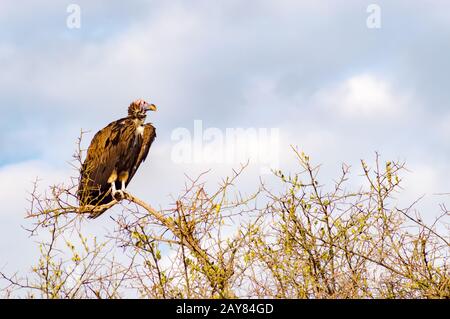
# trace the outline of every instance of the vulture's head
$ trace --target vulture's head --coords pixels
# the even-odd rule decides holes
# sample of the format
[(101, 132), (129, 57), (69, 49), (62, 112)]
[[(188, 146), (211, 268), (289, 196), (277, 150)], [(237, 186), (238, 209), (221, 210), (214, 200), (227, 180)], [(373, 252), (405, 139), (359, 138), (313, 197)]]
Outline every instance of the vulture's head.
[(157, 107), (153, 104), (150, 104), (145, 101), (141, 99), (140, 99), (133, 101), (130, 105), (128, 109), (128, 116), (131, 117), (135, 118), (144, 119), (146, 116), (146, 112), (149, 111), (156, 111)]

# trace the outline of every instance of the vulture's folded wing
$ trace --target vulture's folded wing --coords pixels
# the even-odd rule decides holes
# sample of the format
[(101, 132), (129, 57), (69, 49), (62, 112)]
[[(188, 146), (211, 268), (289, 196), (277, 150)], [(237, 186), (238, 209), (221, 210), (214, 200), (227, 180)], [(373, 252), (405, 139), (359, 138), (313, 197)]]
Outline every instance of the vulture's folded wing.
[(146, 158), (148, 154), (151, 145), (156, 137), (156, 132), (155, 127), (151, 124), (149, 123), (144, 125), (143, 140), (141, 148), (135, 164), (130, 173), (129, 180), (133, 177), (137, 170), (139, 166)]
[[(126, 125), (123, 119), (111, 123), (95, 135), (88, 149), (87, 155), (81, 171), (81, 175), (79, 197), (84, 197), (89, 195), (92, 190), (99, 190), (103, 192), (109, 188), (108, 180), (120, 160), (125, 157), (129, 148), (129, 142), (135, 136), (131, 125)], [(87, 202), (81, 198), (79, 199), (83, 202)]]

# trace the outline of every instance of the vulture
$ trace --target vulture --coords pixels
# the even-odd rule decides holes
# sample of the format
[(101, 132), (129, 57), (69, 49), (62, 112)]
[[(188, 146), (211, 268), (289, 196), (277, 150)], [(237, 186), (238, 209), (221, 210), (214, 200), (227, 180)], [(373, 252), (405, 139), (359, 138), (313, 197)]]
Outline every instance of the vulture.
[[(81, 166), (79, 184), (77, 195), (80, 206), (92, 205), (96, 206), (106, 204), (115, 199), (119, 201), (124, 198), (126, 188), (142, 162), (146, 159), (151, 145), (156, 137), (155, 127), (150, 123), (145, 124), (146, 115), (148, 111), (156, 111), (156, 106), (139, 99), (129, 104), (127, 116), (111, 123), (95, 134), (87, 151), (86, 159)], [(90, 214), (89, 218), (96, 218), (105, 211)]]

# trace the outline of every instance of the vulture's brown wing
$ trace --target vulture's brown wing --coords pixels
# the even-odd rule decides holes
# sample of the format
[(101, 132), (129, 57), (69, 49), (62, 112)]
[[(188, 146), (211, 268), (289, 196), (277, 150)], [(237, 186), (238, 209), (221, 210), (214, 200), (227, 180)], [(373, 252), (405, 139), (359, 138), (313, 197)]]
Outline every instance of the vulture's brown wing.
[(129, 125), (126, 119), (121, 119), (110, 124), (96, 134), (93, 139), (88, 149), (86, 159), (82, 167), (79, 194), (79, 200), (87, 205), (87, 201), (92, 200), (92, 193), (100, 190), (100, 194), (109, 190), (110, 186), (107, 182), (118, 162), (125, 157), (129, 148), (129, 144), (134, 138), (133, 125)]
[(143, 139), (141, 148), (138, 156), (134, 166), (131, 170), (130, 175), (128, 179), (128, 183), (130, 181), (136, 172), (139, 166), (146, 158), (148, 154), (151, 145), (156, 137), (156, 132), (155, 127), (151, 124), (149, 123), (144, 125)]

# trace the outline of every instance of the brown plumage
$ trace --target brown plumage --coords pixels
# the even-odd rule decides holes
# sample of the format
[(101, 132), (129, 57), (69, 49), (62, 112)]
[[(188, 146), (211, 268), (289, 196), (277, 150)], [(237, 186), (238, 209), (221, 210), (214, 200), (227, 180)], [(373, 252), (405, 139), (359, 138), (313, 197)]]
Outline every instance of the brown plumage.
[[(111, 123), (97, 133), (92, 140), (87, 152), (86, 158), (82, 166), (78, 192), (77, 195), (81, 206), (90, 205), (100, 205), (109, 203), (114, 198), (118, 200), (123, 198), (125, 189), (128, 184), (136, 172), (139, 166), (147, 157), (150, 147), (156, 136), (155, 129), (150, 123), (144, 124), (147, 111), (155, 111), (157, 107), (142, 100), (138, 100), (131, 103), (128, 109), (128, 116)], [(89, 218), (96, 218), (102, 213), (90, 214)]]

